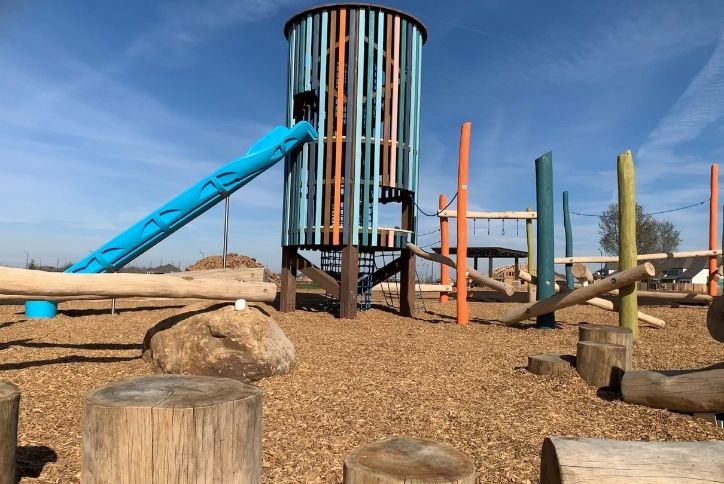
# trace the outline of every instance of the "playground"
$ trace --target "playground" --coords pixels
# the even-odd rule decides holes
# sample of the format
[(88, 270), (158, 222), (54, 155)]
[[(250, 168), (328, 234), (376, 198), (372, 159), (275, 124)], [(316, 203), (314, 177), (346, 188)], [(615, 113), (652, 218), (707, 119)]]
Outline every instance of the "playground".
[[(615, 314), (580, 305), (556, 313), (561, 330), (543, 332), (532, 328), (510, 328), (494, 321), (515, 303), (479, 303), (471, 305), (470, 326), (455, 326), (454, 305), (425, 301), (428, 312), (420, 311), (414, 320), (377, 308), (360, 314), (356, 320), (338, 320), (324, 311), (298, 311), (292, 315), (264, 306), (296, 345), (299, 365), (289, 374), (264, 380), (263, 482), (339, 482), (343, 457), (350, 449), (392, 434), (414, 435), (447, 442), (474, 459), (480, 482), (538, 482), (540, 442), (550, 434), (631, 440), (660, 441), (724, 439), (724, 431), (706, 421), (663, 410), (627, 404), (587, 386), (574, 370), (551, 377), (540, 377), (525, 370), (528, 355), (547, 351), (575, 352), (578, 323), (585, 321), (616, 324)], [(14, 381), (23, 389), (18, 446), (23, 482), (78, 482), (81, 463), (81, 413), (84, 394), (94, 387), (130, 376), (152, 373), (150, 367), (139, 358), (140, 344), (148, 327), (182, 309), (185, 301), (123, 301), (114, 317), (107, 313), (107, 302), (62, 303), (57, 319), (26, 321), (19, 306), (0, 306), (0, 336), (4, 354), (0, 378)], [(667, 320), (667, 330), (644, 328), (634, 354), (633, 368), (677, 368), (702, 367), (721, 361), (724, 354), (702, 324), (707, 309), (700, 307), (648, 307), (651, 314)], [(299, 302), (315, 309), (319, 294), (303, 295)], [(42, 466), (38, 478), (29, 477)], [(47, 461), (51, 452), (57, 455), (52, 462)]]

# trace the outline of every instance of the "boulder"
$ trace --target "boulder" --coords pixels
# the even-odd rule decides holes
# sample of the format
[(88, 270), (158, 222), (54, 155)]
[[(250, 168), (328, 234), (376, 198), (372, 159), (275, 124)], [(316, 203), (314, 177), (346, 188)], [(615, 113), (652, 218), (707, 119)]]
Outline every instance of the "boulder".
[(250, 307), (242, 311), (236, 311), (233, 305), (211, 305), (207, 303), (184, 308), (179, 314), (161, 322), (149, 330), (144, 341), (143, 359), (152, 364), (157, 372), (163, 373), (214, 376), (232, 378), (246, 382), (254, 382), (269, 376), (288, 373), (295, 363), (295, 348), (273, 319), (257, 308)]

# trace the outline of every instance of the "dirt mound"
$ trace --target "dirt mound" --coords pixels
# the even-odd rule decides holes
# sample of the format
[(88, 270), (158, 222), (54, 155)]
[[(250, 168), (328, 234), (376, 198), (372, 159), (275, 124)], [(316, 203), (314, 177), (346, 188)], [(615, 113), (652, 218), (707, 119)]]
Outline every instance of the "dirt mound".
[[(232, 253), (227, 253), (227, 269), (250, 268), (265, 268), (265, 265), (259, 262), (254, 258), (249, 256)], [(220, 255), (206, 256), (186, 268), (187, 271), (221, 269), (223, 268), (223, 259)], [(280, 285), (280, 276), (267, 269), (264, 269), (270, 281)]]

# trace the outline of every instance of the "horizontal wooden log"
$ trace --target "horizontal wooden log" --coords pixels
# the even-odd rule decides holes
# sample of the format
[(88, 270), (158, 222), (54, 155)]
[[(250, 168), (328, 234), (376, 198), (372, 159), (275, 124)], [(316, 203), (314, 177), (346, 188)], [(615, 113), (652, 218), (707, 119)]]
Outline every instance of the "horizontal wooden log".
[(656, 484), (705, 483), (724, 482), (724, 441), (683, 442), (660, 442), (620, 441), (586, 438), (562, 437), (549, 437), (544, 440), (541, 453), (540, 484), (613, 483), (643, 483)]
[[(687, 304), (704, 305), (712, 302), (713, 297), (703, 293), (668, 292), (652, 291), (637, 291), (638, 299), (639, 304), (663, 305), (674, 304)], [(614, 290), (606, 294), (606, 296), (619, 296), (618, 290)]]
[(552, 375), (562, 373), (567, 371), (571, 368), (572, 364), (575, 360), (575, 356), (559, 353), (544, 353), (531, 356), (528, 357), (528, 363), (527, 368), (531, 373), (539, 375)]
[[(617, 308), (615, 302), (601, 298), (595, 297), (586, 301), (586, 304), (611, 312), (617, 312)], [(641, 312), (639, 310), (638, 315), (639, 322), (640, 321), (655, 327), (661, 328), (665, 327), (665, 321)], [(537, 285), (537, 278), (524, 271), (520, 271), (519, 276), (520, 279), (533, 285)], [(560, 293), (560, 287), (556, 282), (555, 287), (555, 291)]]
[[(671, 259), (694, 257), (704, 257), (721, 255), (722, 251), (716, 249), (712, 250), (702, 250), (666, 253), (637, 254), (637, 261), (647, 261)], [(571, 257), (559, 257), (554, 259), (555, 264), (590, 263), (618, 263), (618, 256), (573, 256)]]
[(656, 273), (652, 264), (646, 263), (634, 268), (617, 273), (604, 279), (599, 280), (590, 285), (567, 292), (562, 292), (550, 297), (525, 306), (521, 308), (516, 308), (504, 314), (501, 319), (502, 323), (511, 324), (542, 314), (547, 314), (566, 307), (584, 303), (588, 300), (617, 288), (623, 287), (646, 277), (651, 277)]
[(200, 279), (207, 280), (211, 279), (228, 281), (233, 282), (269, 282), (268, 274), (265, 268), (259, 268), (216, 269), (206, 270), (185, 271), (163, 274), (163, 276), (174, 277), (179, 277), (186, 280), (193, 280)]
[[(416, 293), (437, 293), (444, 292), (446, 293), (453, 292), (453, 286), (450, 284), (430, 284), (416, 283), (414, 287)], [(399, 292), (399, 282), (383, 282), (372, 287), (372, 291), (387, 291), (391, 290)]]
[(4, 267), (0, 267), (0, 293), (23, 296), (46, 295), (66, 296), (93, 295), (115, 298), (130, 297), (162, 297), (228, 300), (244, 299), (254, 302), (272, 302), (276, 296), (276, 285), (272, 283), (256, 282), (231, 283), (214, 280), (188, 280), (157, 275), (117, 273), (87, 274), (56, 273)]
[[(467, 211), (466, 219), (471, 219), (520, 219), (522, 220), (537, 219), (537, 212), (525, 211)], [(439, 212), (438, 217), (457, 218), (457, 210), (444, 210)]]
[[(496, 280), (484, 275), (468, 266), (467, 269), (469, 278), (476, 281), (482, 285), (511, 296), (515, 291), (513, 286)], [(428, 260), (449, 266), (456, 269), (456, 265), (453, 260), (446, 256), (435, 253), (429, 253), (411, 243), (407, 243), (406, 246), (416, 255), (427, 260)]]
[(707, 328), (710, 334), (716, 341), (724, 343), (724, 297), (716, 297), (709, 307), (706, 320), (707, 322)]
[(680, 412), (693, 412), (697, 413), (724, 412), (724, 364), (720, 363), (706, 368), (691, 370), (627, 371), (623, 378), (621, 386), (623, 400), (627, 402), (657, 408), (662, 408)]

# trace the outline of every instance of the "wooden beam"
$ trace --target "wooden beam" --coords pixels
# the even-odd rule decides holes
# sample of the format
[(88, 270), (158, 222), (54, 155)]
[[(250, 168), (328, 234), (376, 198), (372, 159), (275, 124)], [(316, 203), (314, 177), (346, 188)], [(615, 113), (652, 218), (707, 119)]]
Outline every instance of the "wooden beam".
[[(531, 211), (468, 211), (466, 219), (528, 219), (532, 220), (537, 218), (537, 212)], [(438, 217), (457, 218), (458, 210), (444, 210), (439, 212)]]
[[(634, 165), (631, 151), (627, 150), (618, 156), (617, 162), (619, 222), (618, 238), (619, 259), (618, 266), (619, 270), (624, 272), (635, 267), (637, 263), (637, 252), (635, 174)], [(634, 280), (631, 283), (620, 288), (619, 307), (619, 326), (631, 329), (635, 340), (639, 337), (638, 322), (636, 316), (638, 309), (637, 288)]]
[(358, 275), (358, 247), (351, 245), (347, 245), (342, 250), (342, 268), (339, 299), (340, 301), (340, 310), (339, 317), (345, 319), (356, 319), (357, 303)]
[(462, 125), (459, 148), (458, 181), (457, 191), (458, 195), (457, 202), (457, 212), (460, 216), (457, 221), (457, 226), (456, 277), (457, 324), (466, 326), (469, 322), (469, 310), (467, 300), (468, 281), (467, 275), (467, 215), (469, 151), (471, 130), (471, 122), (466, 122)]
[(129, 297), (164, 297), (227, 300), (245, 299), (254, 302), (272, 302), (276, 297), (276, 285), (272, 283), (257, 283), (247, 282), (231, 284), (215, 280), (187, 280), (156, 275), (119, 273), (86, 274), (56, 273), (4, 267), (0, 267), (0, 294), (9, 294), (27, 296), (52, 294), (62, 296), (86, 295), (90, 294), (114, 298)]
[[(473, 269), (468, 266), (467, 269), (468, 273), (468, 277), (487, 287), (506, 294), (506, 295), (511, 296), (515, 291), (514, 287), (512, 286), (490, 278)], [(414, 254), (424, 259), (447, 265), (450, 267), (455, 267), (455, 263), (448, 257), (435, 253), (429, 253), (411, 243), (407, 243), (406, 247), (410, 249)]]
[[(719, 168), (717, 163), (711, 164), (710, 183), (710, 207), (709, 230), (709, 249), (714, 251), (717, 247), (717, 219), (719, 183), (718, 184), (719, 174)], [(718, 284), (715, 276), (717, 272), (717, 256), (710, 256), (708, 261), (709, 277), (707, 283), (708, 294), (713, 297), (718, 294)]]
[[(707, 257), (721, 255), (722, 251), (718, 249), (716, 250), (701, 250), (664, 253), (638, 254), (636, 258), (638, 262), (645, 261), (649, 261), (684, 258), (695, 257)], [(554, 259), (554, 264), (583, 263), (618, 263), (618, 256), (573, 256), (571, 257), (559, 257)]]
[(340, 289), (337, 281), (331, 276), (316, 266), (311, 262), (297, 253), (294, 258), (295, 268), (303, 273), (303, 274), (314, 282), (318, 284), (328, 293), (333, 297), (338, 298)]
[[(526, 219), (526, 228), (527, 250), (528, 254), (527, 261), (527, 265), (528, 271), (532, 274), (536, 265), (535, 260), (535, 243), (533, 237), (533, 219)], [(528, 285), (528, 297), (529, 303), (534, 303), (536, 299), (536, 287), (532, 285)], [(532, 208), (528, 207), (525, 211), (532, 212)]]
[(415, 305), (415, 279), (416, 273), (415, 256), (410, 249), (403, 249), (400, 259), (400, 267), (401, 271), (400, 284), (400, 315), (407, 317), (414, 317)]
[(385, 281), (394, 275), (401, 271), (401, 262), (400, 258), (396, 258), (381, 268), (377, 269), (372, 276), (372, 285), (375, 286)]
[[(554, 296), (553, 286), (555, 282), (554, 260), (554, 226), (553, 203), (553, 182), (552, 153), (548, 152), (535, 160), (536, 206), (540, 216), (536, 225), (537, 231), (537, 262), (536, 275), (541, 283), (537, 287), (537, 300), (541, 301)], [(537, 314), (536, 327), (550, 329), (555, 328), (555, 313), (551, 311)]]
[(588, 286), (582, 287), (569, 292), (560, 293), (521, 308), (516, 308), (504, 314), (501, 319), (502, 323), (511, 324), (542, 314), (547, 314), (553, 311), (585, 302), (590, 299), (644, 278), (653, 276), (655, 272), (653, 265), (649, 263), (644, 264), (597, 281)]
[(292, 246), (286, 246), (282, 248), (282, 262), (280, 288), (280, 296), (279, 309), (281, 313), (294, 312), (296, 308), (296, 272), (295, 257), (297, 253), (297, 248)]
[[(439, 217), (441, 237), (441, 248), (440, 253), (445, 256), (449, 256), (449, 221), (447, 217)], [(446, 264), (441, 264), (440, 267), (441, 280), (440, 281), (442, 285), (446, 285), (450, 283), (449, 268)], [(447, 204), (447, 200), (444, 194), (439, 195), (439, 211), (442, 211)], [(441, 292), (439, 299), (439, 303), (448, 303), (448, 297), (447, 293)]]

